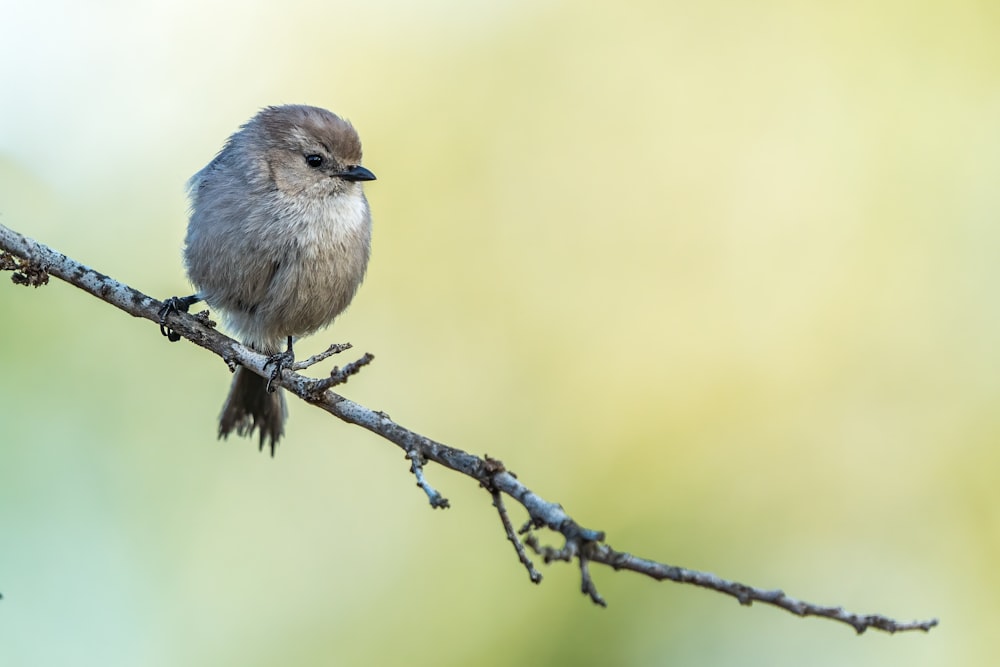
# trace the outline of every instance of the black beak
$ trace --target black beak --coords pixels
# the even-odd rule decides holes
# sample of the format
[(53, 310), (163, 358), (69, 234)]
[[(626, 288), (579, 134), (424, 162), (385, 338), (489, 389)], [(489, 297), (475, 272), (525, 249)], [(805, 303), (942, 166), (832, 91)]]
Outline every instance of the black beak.
[(345, 180), (353, 182), (360, 181), (369, 181), (376, 180), (375, 174), (363, 166), (357, 165), (353, 165), (338, 174), (339, 177)]

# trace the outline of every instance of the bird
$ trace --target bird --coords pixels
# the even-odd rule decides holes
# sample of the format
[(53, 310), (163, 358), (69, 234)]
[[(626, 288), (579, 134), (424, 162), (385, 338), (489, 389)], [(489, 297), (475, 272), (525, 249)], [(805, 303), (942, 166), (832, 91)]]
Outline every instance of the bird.
[(213, 160), (190, 179), (187, 186), (191, 207), (183, 254), (186, 272), (197, 293), (166, 300), (160, 316), (161, 331), (173, 341), (180, 337), (165, 327), (165, 315), (203, 301), (222, 316), (224, 325), (249, 347), (269, 357), (271, 376), (266, 379), (243, 367), (237, 368), (219, 418), (218, 437), (259, 435), (259, 448), (269, 445), (272, 458), (283, 432), (288, 413), (282, 391), (271, 384), (294, 359), (293, 341), (326, 327), (349, 306), (365, 275), (371, 250), (372, 218), (362, 183), (375, 180), (375, 174), (362, 165), (361, 140), (351, 123), (326, 109), (304, 105), (267, 106), (233, 133)]

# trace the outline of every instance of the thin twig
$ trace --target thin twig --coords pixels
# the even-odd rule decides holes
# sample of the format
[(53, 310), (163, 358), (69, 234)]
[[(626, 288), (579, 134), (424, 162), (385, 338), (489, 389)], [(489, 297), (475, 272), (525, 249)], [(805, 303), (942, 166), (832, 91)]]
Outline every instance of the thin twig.
[(839, 607), (822, 606), (796, 599), (787, 595), (781, 590), (767, 590), (724, 579), (710, 573), (691, 570), (637, 557), (631, 554), (617, 551), (605, 544), (595, 544), (589, 553), (590, 559), (610, 566), (617, 570), (627, 570), (643, 574), (657, 580), (666, 580), (693, 585), (714, 590), (736, 598), (740, 604), (749, 606), (756, 601), (775, 606), (800, 616), (815, 616), (843, 622), (853, 627), (859, 634), (871, 627), (891, 633), (916, 630), (927, 631), (938, 624), (938, 619), (918, 621), (899, 621), (876, 614), (861, 615), (848, 612)]
[[(350, 377), (359, 372), (361, 368), (367, 365), (375, 358), (371, 353), (365, 353), (362, 357), (345, 365), (342, 369), (335, 367), (331, 372), (329, 377), (314, 381), (310, 390), (314, 396), (322, 393), (335, 386), (346, 383)], [(348, 348), (351, 346), (346, 344)]]
[(298, 371), (306, 369), (332, 356), (353, 348), (350, 343), (336, 343), (330, 345), (325, 351), (311, 356), (303, 360), (294, 362), (288, 366), (292, 371)]
[(423, 461), (419, 451), (415, 450), (407, 452), (407, 458), (411, 460), (411, 466), (410, 470), (414, 475), (417, 481), (417, 485), (425, 492), (428, 497), (431, 507), (435, 509), (439, 508), (446, 509), (450, 507), (450, 502), (426, 481), (423, 472)]
[(592, 601), (601, 606), (606, 608), (607, 604), (603, 597), (597, 591), (596, 586), (590, 574), (589, 565), (589, 559), (582, 554), (578, 557), (581, 574), (581, 591), (590, 597)]
[(498, 490), (491, 490), (492, 497), (494, 506), (497, 510), (504, 528), (507, 538), (511, 542), (515, 549), (519, 560), (526, 569), (532, 582), (537, 584), (541, 582), (543, 576), (537, 570), (527, 554), (523, 544), (516, 534), (511, 523), (502, 495)]
[[(472, 478), (493, 494), (503, 493), (520, 503), (528, 513), (527, 531), (547, 528), (562, 535), (567, 544), (559, 550), (539, 546), (535, 534), (528, 535), (523, 542), (542, 554), (546, 560), (579, 560), (583, 590), (598, 604), (604, 604), (590, 575), (589, 562), (601, 563), (652, 577), (704, 587), (729, 595), (746, 605), (756, 601), (771, 605), (801, 616), (818, 616), (846, 623), (860, 633), (871, 627), (891, 633), (918, 630), (927, 631), (938, 624), (937, 619), (901, 622), (878, 614), (862, 615), (849, 613), (838, 607), (828, 607), (796, 600), (777, 590), (760, 589), (719, 578), (712, 574), (689, 570), (619, 552), (606, 544), (604, 532), (581, 527), (558, 504), (539, 497), (494, 460), (476, 456), (425, 437), (394, 422), (385, 413), (373, 411), (329, 390), (317, 396), (314, 390), (317, 380), (300, 375), (286, 366), (274, 383), (341, 419), (371, 431), (403, 449), (412, 462), (411, 469), (434, 506), (440, 506), (440, 494), (425, 482), (422, 467), (428, 460)], [(0, 246), (11, 255), (0, 254), (0, 269), (14, 270), (14, 283), (42, 285), (50, 274), (72, 284), (134, 316), (146, 318), (158, 324), (161, 302), (0, 225)], [(269, 359), (211, 328), (191, 314), (176, 312), (167, 315), (165, 325), (191, 342), (215, 353), (229, 364), (241, 365), (264, 378), (271, 376), (264, 367)]]

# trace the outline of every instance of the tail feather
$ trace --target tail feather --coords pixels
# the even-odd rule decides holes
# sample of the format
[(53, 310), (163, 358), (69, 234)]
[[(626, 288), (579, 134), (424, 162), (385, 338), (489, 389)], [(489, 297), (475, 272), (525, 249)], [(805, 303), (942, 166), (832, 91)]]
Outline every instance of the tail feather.
[(267, 439), (269, 442), (272, 458), (278, 441), (283, 434), (287, 411), (285, 400), (281, 388), (273, 392), (267, 392), (267, 380), (241, 366), (235, 372), (230, 391), (220, 415), (219, 438), (226, 438), (234, 431), (240, 436), (251, 436), (256, 429), (259, 433), (259, 447), (262, 451)]

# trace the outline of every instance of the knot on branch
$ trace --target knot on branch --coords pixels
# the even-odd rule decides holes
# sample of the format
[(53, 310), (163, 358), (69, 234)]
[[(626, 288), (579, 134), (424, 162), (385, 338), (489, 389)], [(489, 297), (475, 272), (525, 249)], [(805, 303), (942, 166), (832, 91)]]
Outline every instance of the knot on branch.
[(0, 251), (0, 270), (14, 271), (10, 279), (15, 285), (38, 287), (49, 283), (49, 274), (45, 267), (28, 259), (21, 259), (6, 251)]
[(517, 475), (506, 469), (502, 461), (492, 458), (485, 453), (480, 465), (480, 474), (477, 476), (480, 486), (492, 494), (497, 494), (499, 490), (495, 480), (496, 476), (502, 473), (507, 473), (516, 479)]
[(210, 312), (207, 310), (202, 310), (192, 316), (199, 322), (199, 323), (208, 328), (214, 329), (217, 325), (215, 321), (210, 318)]

